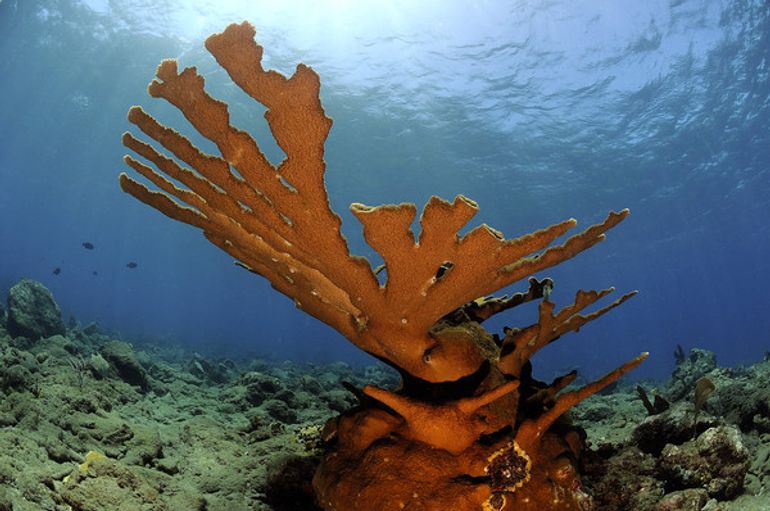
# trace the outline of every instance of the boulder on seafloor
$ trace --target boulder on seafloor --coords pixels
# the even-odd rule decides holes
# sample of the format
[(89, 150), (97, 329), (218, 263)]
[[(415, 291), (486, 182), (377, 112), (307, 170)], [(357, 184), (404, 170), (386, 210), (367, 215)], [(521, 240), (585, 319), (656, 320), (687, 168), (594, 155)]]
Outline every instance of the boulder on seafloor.
[(241, 376), (240, 382), (245, 388), (244, 399), (253, 405), (258, 406), (265, 401), (272, 398), (277, 394), (287, 391), (285, 384), (279, 378), (255, 371), (250, 371)]
[(699, 413), (697, 417), (697, 424), (695, 424), (696, 416), (693, 407), (690, 403), (682, 402), (675, 404), (667, 410), (661, 413), (646, 417), (632, 432), (632, 442), (644, 452), (658, 455), (668, 443), (678, 445), (691, 439), (697, 434), (724, 422), (704, 412)]
[(10, 336), (14, 338), (19, 337), (25, 337), (33, 341), (59, 334), (65, 334), (65, 328), (61, 315), (61, 310), (48, 289), (40, 283), (29, 279), (23, 279), (9, 290), (7, 301), (8, 309), (7, 316), (7, 329)]
[(732, 426), (718, 426), (707, 430), (695, 439), (678, 446), (669, 444), (663, 450), (658, 460), (656, 470), (660, 479), (664, 480), (668, 490), (678, 490), (690, 488), (704, 488), (709, 496), (722, 500), (735, 498), (743, 488), (744, 480), (750, 465), (749, 451), (743, 444), (740, 431)]
[(110, 341), (100, 348), (100, 353), (104, 359), (108, 361), (122, 380), (132, 385), (137, 386), (143, 391), (149, 390), (149, 381), (146, 372), (137, 360), (133, 350), (129, 344), (121, 341)]
[(194, 376), (202, 381), (207, 381), (216, 384), (223, 384), (229, 382), (235, 367), (233, 362), (226, 359), (221, 361), (215, 362), (210, 361), (196, 353), (193, 358), (187, 363), (188, 371)]

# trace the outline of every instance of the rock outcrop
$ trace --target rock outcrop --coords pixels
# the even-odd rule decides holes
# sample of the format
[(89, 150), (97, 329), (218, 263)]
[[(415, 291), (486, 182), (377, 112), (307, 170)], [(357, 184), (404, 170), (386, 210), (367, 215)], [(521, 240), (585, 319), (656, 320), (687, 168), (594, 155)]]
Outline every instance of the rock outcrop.
[(23, 279), (9, 290), (7, 301), (8, 309), (7, 316), (7, 332), (13, 337), (25, 337), (33, 341), (59, 334), (65, 334), (65, 326), (62, 320), (61, 311), (49, 290), (39, 282), (27, 279)]

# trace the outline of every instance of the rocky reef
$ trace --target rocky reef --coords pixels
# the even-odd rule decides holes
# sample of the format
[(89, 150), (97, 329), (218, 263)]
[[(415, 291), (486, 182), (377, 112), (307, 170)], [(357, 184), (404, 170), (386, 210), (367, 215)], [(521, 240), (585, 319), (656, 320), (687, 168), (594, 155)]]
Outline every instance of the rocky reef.
[[(206, 39), (206, 47), (238, 87), (267, 110), (263, 116), (285, 157), (278, 165), (271, 164), (250, 134), (231, 125), (227, 105), (206, 93), (203, 77), (192, 67), (180, 71), (175, 60), (162, 61), (147, 92), (178, 107), (194, 128), (217, 147), (219, 154), (206, 154), (180, 133), (161, 124), (141, 107), (131, 107), (128, 118), (152, 143), (126, 132), (122, 143), (132, 151), (124, 163), (153, 186), (149, 187), (125, 173), (120, 175), (121, 189), (170, 217), (201, 229), (208, 240), (235, 258), (238, 265), (265, 278), (300, 309), (331, 326), (351, 342), (398, 371), (402, 380), (395, 390), (368, 384), (360, 388), (350, 387), (358, 403), (325, 425), (326, 450), (312, 483), (321, 506), (328, 511), (413, 509), (418, 510), (542, 510), (584, 511), (592, 508), (591, 499), (582, 489), (579, 472), (585, 435), (565, 418), (565, 411), (613, 382), (647, 358), (645, 352), (592, 383), (568, 392), (560, 392), (575, 379), (575, 373), (564, 374), (549, 384), (533, 379), (530, 358), (546, 345), (610, 311), (634, 295), (633, 291), (596, 310), (585, 312), (614, 290), (578, 290), (573, 303), (559, 308), (549, 299), (553, 280), (533, 278), (535, 274), (559, 264), (596, 245), (629, 214), (628, 209), (609, 213), (605, 220), (555, 245), (577, 222), (572, 218), (512, 239), (484, 224), (460, 234), (479, 208), (475, 202), (459, 194), (452, 202), (431, 196), (421, 212), (418, 235), (410, 230), (418, 212), (415, 204), (351, 205), (351, 213), (362, 223), (364, 239), (385, 261), (377, 270), (365, 258), (352, 255), (340, 230), (340, 218), (330, 207), (324, 180), (324, 145), (332, 124), (319, 99), (319, 75), (301, 63), (290, 78), (262, 67), (263, 49), (254, 42), (255, 28), (244, 21)], [(481, 324), (494, 315), (527, 302), (538, 302), (538, 318), (534, 324), (509, 328), (497, 335), (485, 330)], [(489, 297), (493, 293), (522, 280), (530, 285), (512, 296)]]
[[(343, 380), (357, 386), (369, 382), (392, 387), (398, 376), (381, 365), (355, 369), (343, 363), (320, 366), (257, 359), (236, 361), (206, 357), (174, 346), (136, 345), (107, 332), (93, 322), (85, 326), (73, 322), (66, 330), (34, 339), (10, 331), (8, 317), (25, 317), (28, 332), (43, 332), (50, 324), (61, 324), (60, 309), (44, 285), (24, 279), (8, 293), (8, 314), (0, 323), (0, 510), (27, 511), (98, 511), (124, 509), (153, 511), (202, 510), (311, 510), (315, 508), (310, 482), (319, 460), (322, 426), (330, 417), (354, 405), (356, 399), (339, 384)], [(46, 300), (15, 300), (19, 292), (40, 293)]]
[[(660, 411), (647, 410), (633, 385), (623, 385), (611, 394), (592, 396), (573, 410), (573, 421), (585, 427), (592, 441), (585, 467), (585, 484), (594, 497), (597, 509), (612, 511), (628, 509), (643, 511), (701, 510), (706, 511), (756, 511), (770, 509), (770, 499), (766, 496), (770, 483), (770, 439), (765, 409), (770, 398), (770, 363), (764, 361), (749, 367), (719, 368), (713, 353), (695, 348), (687, 356), (680, 359), (670, 379), (664, 382), (646, 382), (646, 386), (657, 393), (671, 405)], [(702, 403), (699, 399), (699, 381), (707, 379), (712, 389)]]

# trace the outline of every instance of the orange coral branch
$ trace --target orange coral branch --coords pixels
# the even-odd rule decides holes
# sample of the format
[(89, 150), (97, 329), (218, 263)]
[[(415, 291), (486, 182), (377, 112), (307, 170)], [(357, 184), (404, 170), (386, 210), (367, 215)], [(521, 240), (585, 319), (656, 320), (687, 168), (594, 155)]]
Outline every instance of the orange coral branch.
[(553, 340), (568, 332), (578, 330), (587, 323), (603, 315), (638, 293), (635, 291), (629, 292), (608, 305), (587, 315), (577, 314), (582, 310), (613, 291), (614, 287), (598, 291), (578, 291), (574, 302), (553, 315), (555, 305), (547, 300), (542, 301), (539, 308), (539, 322), (524, 329), (511, 332), (504, 340), (498, 365), (502, 372), (511, 376), (518, 377), (523, 366), (536, 352)]
[(562, 390), (573, 382), (574, 382), (577, 377), (577, 371), (574, 370), (557, 378), (547, 387), (540, 390), (528, 398), (527, 399), (527, 404), (541, 404), (545, 406), (552, 406), (556, 395)]
[(425, 443), (439, 449), (443, 449), (454, 454), (459, 454), (475, 442), (482, 433), (486, 432), (487, 424), (474, 414), (481, 408), (516, 390), (519, 386), (520, 381), (514, 380), (505, 383), (483, 394), (442, 405), (432, 405), (370, 385), (363, 388), (365, 394), (381, 402), (395, 411), (404, 418), (405, 424), (402, 434), (407, 438)]
[[(318, 101), (318, 83), (313, 72), (303, 67), (293, 79), (276, 79), (277, 74), (263, 71), (271, 88), (263, 90), (266, 102), (277, 111), (270, 114), (275, 118), (292, 117), (291, 134), (276, 134), (280, 145), (292, 152), (277, 170), (271, 165), (248, 134), (230, 126), (226, 105), (208, 96), (203, 89), (203, 79), (191, 68), (178, 74), (175, 61), (163, 61), (158, 70), (158, 78), (149, 87), (151, 95), (164, 98), (176, 105), (203, 135), (215, 142), (223, 158), (204, 154), (179, 133), (162, 125), (138, 107), (130, 109), (129, 120), (178, 158), (198, 172), (191, 172), (128, 133), (123, 137), (125, 145), (189, 188), (179, 188), (148, 167), (129, 157), (127, 163), (166, 193), (154, 192), (123, 174), (120, 183), (126, 191), (170, 216), (203, 229), (209, 239), (245, 264), (267, 277), (276, 288), (295, 299), (297, 305), (312, 313), (367, 349), (366, 339), (358, 339), (356, 333), (366, 321), (360, 306), (379, 307), (379, 286), (366, 261), (348, 255), (347, 246), (339, 231), (339, 219), (328, 207), (323, 181), (323, 161), (318, 153), (330, 125)], [(253, 40), (253, 28), (247, 24), (228, 27), (228, 39), (240, 43), (230, 49), (248, 55), (257, 48)], [(305, 95), (315, 96), (315, 111), (302, 110), (303, 106), (297, 104), (297, 90), (306, 90)], [(292, 175), (293, 182), (288, 182), (286, 170), (296, 166), (295, 160), (301, 161), (305, 173)], [(299, 135), (308, 146), (302, 152), (289, 140)], [(192, 207), (185, 207), (174, 201), (172, 197)], [(287, 94), (287, 86), (294, 94)]]
[(535, 450), (542, 435), (561, 415), (584, 399), (598, 392), (610, 384), (616, 381), (623, 375), (637, 366), (648, 357), (650, 353), (644, 352), (635, 358), (612, 371), (596, 381), (584, 386), (577, 390), (559, 396), (552, 408), (535, 419), (525, 420), (520, 426), (516, 436), (516, 442), (526, 451), (531, 453)]

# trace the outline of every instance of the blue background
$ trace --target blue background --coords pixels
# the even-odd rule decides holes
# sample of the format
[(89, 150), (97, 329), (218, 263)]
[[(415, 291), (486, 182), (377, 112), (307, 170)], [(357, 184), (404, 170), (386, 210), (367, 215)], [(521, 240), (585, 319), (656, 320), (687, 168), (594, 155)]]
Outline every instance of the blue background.
[[(770, 195), (770, 6), (763, 0), (439, 2), (328, 2), (18, 1), (2, 0), (0, 12), (0, 292), (26, 276), (48, 285), (65, 312), (85, 323), (94, 320), (130, 340), (181, 343), (204, 352), (234, 356), (256, 354), (305, 360), (368, 360), (334, 331), (296, 310), (290, 300), (272, 291), (264, 280), (244, 272), (193, 228), (170, 220), (118, 190), (117, 175), (123, 169), (120, 135), (129, 128), (125, 112), (136, 103), (211, 149), (170, 106), (145, 94), (159, 60), (170, 57), (198, 67), (211, 94), (230, 103), (234, 124), (251, 131), (274, 162), (281, 156), (266, 129), (261, 109), (233, 85), (202, 46), (204, 37), (244, 18), (255, 24), (267, 66), (289, 74), (299, 61), (309, 64), (321, 75), (323, 104), (334, 123), (327, 145), (327, 187), (353, 252), (378, 260), (361, 239), (359, 223), (346, 211), (351, 201), (369, 204), (409, 201), (422, 205), (432, 193), (449, 199), (462, 192), (482, 206), (473, 223), (487, 222), (510, 238), (573, 216), (584, 226), (602, 219), (610, 209), (630, 208), (633, 214), (598, 246), (546, 274), (556, 278), (555, 301), (565, 306), (578, 288), (640, 289), (640, 295), (609, 315), (547, 347), (535, 360), (537, 374), (544, 377), (573, 366), (593, 377), (647, 349), (653, 355), (636, 374), (663, 378), (672, 370), (675, 345), (713, 349), (723, 365), (758, 361), (769, 348), (770, 241), (767, 222)], [(528, 324), (537, 318), (531, 305), (495, 320), (490, 328)], [(86, 240), (96, 245), (91, 252), (80, 246)]]

